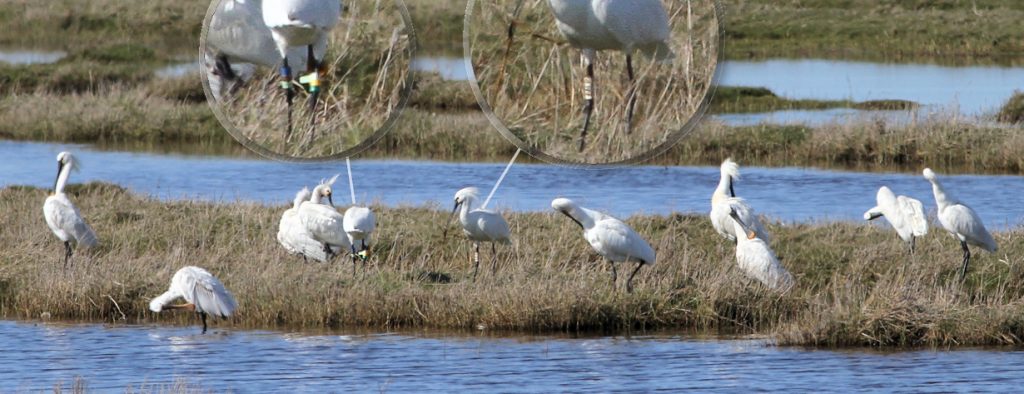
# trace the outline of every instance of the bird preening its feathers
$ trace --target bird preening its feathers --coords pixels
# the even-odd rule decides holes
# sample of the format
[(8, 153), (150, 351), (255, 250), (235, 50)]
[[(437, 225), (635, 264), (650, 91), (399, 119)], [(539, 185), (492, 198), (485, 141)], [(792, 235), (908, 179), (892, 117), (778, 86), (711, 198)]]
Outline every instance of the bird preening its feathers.
[[(176, 272), (167, 291), (159, 296), (151, 300), (149, 307), (151, 311), (158, 313), (166, 309), (181, 309), (193, 311), (200, 315), (203, 327), (202, 332), (207, 332), (207, 315), (224, 318), (230, 317), (237, 308), (237, 304), (233, 296), (219, 280), (209, 272), (204, 269), (193, 266), (186, 266)], [(173, 301), (180, 298), (184, 299), (187, 304), (171, 305)]]

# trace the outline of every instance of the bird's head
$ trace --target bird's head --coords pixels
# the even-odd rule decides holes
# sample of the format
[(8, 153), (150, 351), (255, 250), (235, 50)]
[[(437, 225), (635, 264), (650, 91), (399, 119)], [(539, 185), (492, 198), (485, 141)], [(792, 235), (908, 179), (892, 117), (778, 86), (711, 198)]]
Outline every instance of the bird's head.
[(454, 196), (454, 201), (455, 207), (453, 211), (457, 210), (459, 206), (468, 202), (475, 200), (479, 198), (480, 190), (475, 187), (467, 187), (458, 191)]
[(327, 198), (331, 206), (333, 206), (333, 201), (332, 197), (333, 193), (332, 186), (338, 177), (339, 175), (338, 173), (331, 178), (327, 180), (322, 180), (320, 184), (314, 189), (314, 195), (319, 198)]
[(740, 227), (747, 236), (748, 239), (752, 240), (757, 237), (756, 233), (751, 229), (741, 220), (735, 208), (731, 206), (729, 214), (730, 216)]
[(60, 174), (65, 167), (69, 167), (73, 170), (77, 171), (80, 165), (75, 157), (71, 153), (66, 151), (63, 151), (58, 154), (56, 158), (57, 162), (57, 177), (55, 178), (55, 182), (54, 189), (56, 189), (57, 183), (59, 180)]
[(935, 181), (936, 179), (936, 175), (934, 171), (929, 168), (925, 168), (923, 171), (923, 175), (926, 180), (931, 181)]
[(568, 217), (576, 223), (582, 227), (584, 227), (582, 223), (576, 217), (574, 214), (577, 209), (577, 204), (573, 201), (567, 198), (555, 198), (551, 203), (551, 207), (555, 210), (563, 214)]

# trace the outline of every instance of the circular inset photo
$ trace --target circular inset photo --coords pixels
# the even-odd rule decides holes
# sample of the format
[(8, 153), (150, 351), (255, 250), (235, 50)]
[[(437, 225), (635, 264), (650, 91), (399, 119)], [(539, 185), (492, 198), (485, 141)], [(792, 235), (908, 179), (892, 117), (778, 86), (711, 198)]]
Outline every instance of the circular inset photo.
[(201, 41), (204, 85), (208, 101), (223, 126), (244, 145), (262, 155), (278, 159), (307, 160), (335, 159), (353, 155), (374, 143), (391, 127), (406, 104), (413, 84), (410, 66), (415, 49), (415, 37), (407, 9), (401, 0), (214, 0), (205, 19)]
[(533, 156), (551, 163), (604, 164), (638, 162), (664, 152), (694, 126), (709, 102), (721, 53), (719, 10), (714, 0), (469, 0), (464, 31), (465, 54), (471, 60), (475, 95), (496, 128), (508, 139)]

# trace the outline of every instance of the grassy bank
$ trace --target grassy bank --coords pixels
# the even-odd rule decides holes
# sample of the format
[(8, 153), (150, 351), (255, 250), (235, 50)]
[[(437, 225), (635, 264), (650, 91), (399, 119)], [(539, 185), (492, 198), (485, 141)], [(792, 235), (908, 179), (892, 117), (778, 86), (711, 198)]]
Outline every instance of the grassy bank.
[(476, 281), (471, 280), (470, 245), (459, 237), (442, 238), (442, 226), (448, 215), (443, 209), (377, 207), (379, 226), (374, 247), (375, 256), (353, 278), (348, 260), (327, 264), (308, 264), (285, 254), (275, 240), (278, 218), (284, 208), (239, 203), (161, 202), (133, 195), (113, 185), (91, 184), (72, 188), (71, 194), (102, 240), (100, 248), (79, 254), (71, 271), (61, 272), (59, 243), (50, 233), (37, 209), (47, 191), (13, 186), (0, 191), (3, 227), (23, 230), (0, 232), (0, 241), (9, 246), (0, 253), (0, 315), (10, 318), (36, 318), (46, 311), (55, 319), (154, 321), (190, 324), (195, 318), (189, 314), (152, 314), (145, 309), (150, 298), (163, 292), (174, 270), (193, 263), (211, 269), (231, 289), (241, 305), (237, 318), (216, 324), (250, 328), (405, 328), (424, 327), (474, 329), (479, 325), (496, 330), (604, 332), (633, 329), (686, 328), (773, 335), (785, 344), (879, 346), (1021, 344), (1024, 333), (1024, 271), (1020, 257), (1024, 249), (1020, 230), (995, 235), (1001, 251), (994, 255), (978, 253), (963, 288), (955, 281), (960, 254), (954, 241), (938, 231), (919, 241), (916, 255), (911, 256), (890, 230), (862, 224), (770, 225), (774, 248), (797, 279), (797, 288), (782, 296), (741, 278), (733, 259), (733, 247), (714, 233), (706, 218), (677, 215), (631, 217), (627, 221), (659, 251), (658, 264), (640, 271), (632, 295), (611, 287), (607, 265), (591, 252), (573, 222), (549, 213), (507, 214), (516, 239), (515, 246), (500, 248), (496, 275), (483, 268)]
[(1015, 123), (1017, 124), (1024, 123), (1024, 92), (1016, 92), (1001, 108), (997, 116), (998, 121), (1006, 123)]
[(738, 113), (753, 113), (783, 110), (817, 110), (835, 108), (848, 108), (868, 110), (909, 110), (917, 108), (918, 104), (910, 101), (900, 100), (874, 100), (859, 102), (848, 100), (789, 99), (777, 95), (769, 89), (761, 87), (745, 87), (721, 86), (716, 89), (714, 98), (709, 109), (711, 114)]

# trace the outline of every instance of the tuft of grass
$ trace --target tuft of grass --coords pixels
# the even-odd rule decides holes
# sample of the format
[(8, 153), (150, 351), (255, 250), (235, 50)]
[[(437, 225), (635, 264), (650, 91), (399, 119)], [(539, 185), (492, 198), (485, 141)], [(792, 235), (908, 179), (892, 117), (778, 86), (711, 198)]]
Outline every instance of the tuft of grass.
[(72, 198), (98, 233), (102, 243), (97, 249), (78, 251), (68, 272), (61, 271), (61, 246), (48, 230), (38, 210), (48, 191), (27, 187), (0, 188), (3, 227), (23, 230), (0, 233), (0, 241), (9, 246), (0, 252), (0, 281), (8, 284), (0, 304), (0, 316), (32, 319), (46, 311), (57, 319), (195, 324), (193, 314), (152, 314), (146, 309), (149, 299), (163, 292), (174, 272), (183, 265), (201, 265), (216, 274), (235, 295), (241, 308), (235, 318), (213, 324), (250, 328), (358, 328), (385, 329), (425, 327), (473, 330), (480, 323), (491, 329), (542, 332), (611, 332), (635, 329), (680, 328), (773, 335), (780, 343), (827, 346), (876, 346), (1021, 344), (1024, 330), (1019, 318), (1024, 310), (1024, 242), (1019, 229), (995, 235), (1001, 251), (997, 254), (976, 253), (966, 284), (957, 283), (960, 254), (955, 241), (936, 232), (918, 241), (916, 254), (911, 255), (890, 229), (866, 224), (840, 223), (769, 225), (776, 252), (798, 280), (796, 289), (780, 295), (742, 277), (735, 264), (733, 245), (718, 236), (703, 215), (635, 216), (626, 220), (658, 250), (658, 263), (640, 270), (633, 294), (611, 287), (609, 265), (592, 253), (575, 224), (554, 213), (506, 213), (516, 238), (513, 246), (499, 248), (496, 273), (489, 272), (490, 253), (482, 253), (483, 269), (475, 281), (471, 278), (470, 244), (462, 238), (441, 236), (448, 213), (439, 207), (373, 207), (380, 220), (371, 258), (352, 275), (348, 258), (326, 264), (305, 264), (300, 258), (286, 255), (275, 239), (279, 216), (287, 206), (264, 206), (246, 203), (163, 202), (129, 193), (118, 186), (93, 183), (71, 189)]
[(1015, 124), (1024, 123), (1024, 92), (1015, 91), (1014, 95), (1002, 106), (997, 116), (997, 121), (1005, 123), (1011, 123)]

